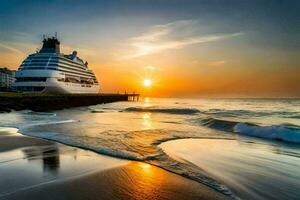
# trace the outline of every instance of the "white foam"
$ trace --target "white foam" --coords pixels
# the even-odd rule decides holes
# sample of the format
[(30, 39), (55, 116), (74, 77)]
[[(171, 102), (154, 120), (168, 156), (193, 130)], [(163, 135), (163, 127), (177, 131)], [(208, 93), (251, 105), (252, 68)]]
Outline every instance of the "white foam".
[(49, 125), (57, 124), (70, 123), (76, 122), (78, 120), (61, 120), (59, 121), (46, 121), (32, 124), (26, 125), (22, 125), (24, 126), (20, 127), (20, 129), (25, 128), (36, 126)]
[(250, 125), (242, 123), (239, 123), (234, 126), (234, 132), (236, 132), (245, 135), (263, 138), (280, 140), (290, 142), (296, 143), (300, 143), (300, 130), (285, 128), (287, 127), (277, 126), (260, 126)]
[(18, 131), (18, 129), (17, 128), (9, 127), (0, 127), (0, 133), (2, 136), (4, 132), (4, 135), (8, 134), (9, 135), (15, 135), (19, 134)]

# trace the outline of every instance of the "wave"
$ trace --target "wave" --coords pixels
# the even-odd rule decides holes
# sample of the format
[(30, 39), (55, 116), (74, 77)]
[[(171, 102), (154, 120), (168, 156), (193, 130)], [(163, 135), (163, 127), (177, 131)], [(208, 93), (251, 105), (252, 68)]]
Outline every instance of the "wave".
[(46, 112), (38, 112), (30, 110), (23, 110), (18, 112), (21, 112), (19, 113), (30, 115), (34, 115), (49, 116), (56, 116), (56, 113)]
[(106, 111), (102, 110), (92, 110), (89, 112), (94, 113), (104, 113)]
[(69, 119), (71, 120), (65, 120), (49, 121), (39, 122), (31, 124), (21, 126), (20, 128), (19, 126), (20, 130), (25, 128), (38, 126), (49, 125), (54, 125), (59, 124), (70, 123), (77, 122), (77, 120), (73, 120)]
[(83, 143), (78, 142), (69, 137), (63, 135), (59, 133), (49, 132), (32, 132), (19, 130), (25, 135), (42, 138), (45, 139), (71, 146), (76, 147), (83, 149), (88, 150), (104, 155), (115, 157), (122, 159), (126, 159), (130, 160), (141, 161), (145, 160), (144, 158), (135, 153), (126, 151), (109, 149), (110, 148), (97, 147)]
[(195, 119), (191, 121), (195, 122), (200, 124), (198, 125), (202, 125), (211, 128), (223, 131), (227, 131), (229, 132), (233, 131), (234, 126), (235, 126), (239, 123), (237, 122), (224, 120), (220, 119), (212, 118), (201, 118), (199, 119)]
[(296, 118), (296, 119), (300, 118), (300, 114), (299, 112), (291, 111), (262, 111), (244, 110), (236, 110), (218, 109), (211, 109), (207, 111), (202, 112), (206, 114), (210, 114), (217, 115), (227, 117), (239, 117), (243, 116), (252, 117), (260, 117), (273, 116), (277, 116), (285, 118)]
[(130, 108), (126, 108), (125, 111), (130, 112), (146, 112), (159, 113), (170, 114), (193, 115), (201, 112), (197, 109), (191, 108), (168, 108), (150, 107), (128, 107)]
[(220, 119), (212, 118), (200, 118), (202, 119), (197, 119), (196, 122), (200, 125), (204, 126), (218, 130), (237, 133), (243, 135), (268, 139), (278, 140), (286, 142), (296, 143), (300, 143), (300, 129), (295, 127), (290, 127), (282, 125), (261, 126), (256, 124), (249, 123), (243, 122), (229, 121)]
[(274, 126), (276, 125), (270, 126), (260, 126), (250, 125), (242, 123), (238, 123), (234, 128), (234, 132), (240, 133), (245, 135), (257, 137), (262, 138), (279, 140), (283, 141), (296, 143), (300, 143), (300, 130), (288, 128), (281, 126)]
[(90, 112), (93, 113), (106, 113), (111, 112), (109, 113), (116, 112), (122, 112), (122, 110), (115, 109), (103, 108), (101, 109), (90, 109)]
[(123, 109), (116, 107), (118, 108), (110, 107), (102, 107), (98, 105), (96, 106), (91, 106), (87, 109), (90, 110), (91, 113), (101, 113), (114, 112), (118, 112), (123, 111)]

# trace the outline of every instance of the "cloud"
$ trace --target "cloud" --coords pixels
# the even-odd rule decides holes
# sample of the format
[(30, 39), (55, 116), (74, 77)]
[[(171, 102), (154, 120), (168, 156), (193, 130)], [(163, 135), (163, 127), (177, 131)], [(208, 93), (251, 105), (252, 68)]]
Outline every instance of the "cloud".
[(25, 53), (20, 50), (16, 48), (11, 45), (6, 44), (2, 42), (0, 42), (0, 48), (2, 48), (6, 50), (7, 52), (7, 50), (14, 53), (20, 54), (24, 54)]
[(180, 20), (170, 23), (161, 25), (157, 25), (153, 26), (147, 31), (140, 36), (131, 38), (126, 44), (129, 48), (129, 53), (122, 57), (122, 59), (126, 59), (135, 58), (152, 54), (158, 53), (166, 50), (183, 48), (190, 45), (213, 42), (240, 35), (243, 33), (226, 33), (206, 35), (201, 35), (195, 31), (195, 27), (200, 26), (196, 20)]
[(220, 60), (218, 61), (214, 61), (209, 63), (210, 66), (218, 66), (223, 65), (227, 62), (224, 60)]

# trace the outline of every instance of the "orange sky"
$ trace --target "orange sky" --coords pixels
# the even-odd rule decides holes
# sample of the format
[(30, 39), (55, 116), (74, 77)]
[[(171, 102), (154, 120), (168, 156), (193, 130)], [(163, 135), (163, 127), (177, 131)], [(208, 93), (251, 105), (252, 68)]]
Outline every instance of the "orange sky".
[[(138, 92), (147, 96), (164, 97), (300, 97), (300, 81), (299, 36), (295, 16), (300, 16), (294, 9), (295, 5), (272, 4), (266, 11), (264, 3), (237, 3), (225, 5), (207, 1), (181, 5), (180, 1), (165, 5), (164, 1), (154, 4), (143, 2), (133, 5), (129, 3), (115, 4), (103, 4), (95, 1), (93, 5), (77, 3), (70, 5), (73, 9), (64, 9), (64, 5), (57, 7), (56, 2), (47, 2), (49, 8), (54, 8), (36, 17), (44, 5), (36, 4), (29, 5), (21, 3), (16, 7), (0, 8), (6, 15), (0, 22), (2, 28), (0, 32), (0, 66), (16, 69), (27, 55), (41, 47), (42, 34), (58, 32), (58, 36), (61, 41), (61, 48), (63, 53), (68, 54), (75, 50), (82, 59), (89, 61), (89, 67), (93, 69), (101, 84), (101, 92)], [(153, 83), (151, 87), (143, 87), (143, 79), (151, 79)], [(30, 10), (24, 20), (24, 10)], [(25, 24), (30, 24), (29, 30)], [(75, 12), (77, 8), (81, 12)]]
[[(124, 59), (115, 58), (108, 53), (107, 59), (101, 58), (87, 50), (69, 46), (64, 46), (62, 42), (62, 50), (66, 53), (71, 52), (71, 49), (76, 49), (82, 58), (89, 61), (90, 68), (93, 69), (101, 84), (101, 88), (102, 92), (139, 92), (146, 96), (165, 97), (260, 97), (295, 97), (300, 96), (299, 84), (300, 80), (300, 69), (293, 66), (279, 67), (280, 63), (280, 57), (277, 66), (275, 61), (273, 68), (264, 67), (265, 62), (257, 60), (250, 63), (241, 59), (237, 59), (233, 60), (232, 57), (239, 57), (238, 52), (228, 48), (231, 55), (230, 59), (211, 61), (205, 54), (198, 57), (190, 54), (188, 50), (181, 49), (171, 50), (167, 50), (149, 55), (136, 58)], [(24, 50), (20, 48), (24, 53), (14, 52), (6, 52), (1, 54), (0, 66), (7, 66), (13, 69), (17, 68), (27, 54), (32, 53), (34, 49), (39, 48), (40, 43), (37, 40), (36, 44), (31, 45)], [(153, 83), (151, 87), (145, 87), (143, 84), (144, 79), (151, 79)], [(200, 53), (206, 49), (199, 48)], [(191, 52), (195, 53), (196, 49), (191, 49)]]

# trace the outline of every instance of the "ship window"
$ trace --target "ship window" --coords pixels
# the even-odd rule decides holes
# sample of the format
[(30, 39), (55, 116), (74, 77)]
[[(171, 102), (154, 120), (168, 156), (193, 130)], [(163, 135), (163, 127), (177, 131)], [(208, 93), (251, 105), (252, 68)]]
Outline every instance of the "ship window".
[(45, 89), (45, 87), (38, 87), (24, 86), (19, 86), (15, 88), (17, 89), (15, 90), (22, 92), (39, 92)]
[(32, 59), (49, 59), (51, 57), (47, 56), (33, 56)]
[[(46, 69), (51, 70), (57, 70), (57, 68), (49, 67), (48, 68), (42, 67), (25, 67), (22, 69), (28, 70), (42, 70)], [(22, 66), (20, 67), (22, 68)]]
[(64, 78), (57, 78), (57, 81), (64, 82), (65, 81)]
[(33, 87), (33, 90), (38, 92), (44, 90), (46, 88), (44, 87)]
[(43, 67), (27, 67), (23, 69), (28, 69), (37, 70), (46, 69)]
[(28, 65), (30, 66), (37, 66), (46, 65), (48, 63), (44, 62), (42, 63), (34, 63)]
[(17, 77), (16, 80), (16, 82), (44, 82), (48, 79), (45, 77)]
[(53, 70), (57, 70), (57, 68), (49, 67), (45, 69)]
[(78, 83), (80, 83), (80, 81), (75, 78), (71, 77), (67, 77), (66, 79), (65, 77), (65, 82)]
[(32, 60), (31, 63), (44, 63), (48, 62), (48, 60)]
[(57, 63), (49, 63), (48, 66), (57, 66)]

